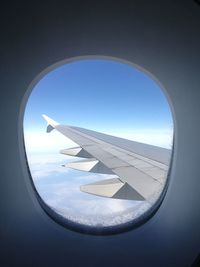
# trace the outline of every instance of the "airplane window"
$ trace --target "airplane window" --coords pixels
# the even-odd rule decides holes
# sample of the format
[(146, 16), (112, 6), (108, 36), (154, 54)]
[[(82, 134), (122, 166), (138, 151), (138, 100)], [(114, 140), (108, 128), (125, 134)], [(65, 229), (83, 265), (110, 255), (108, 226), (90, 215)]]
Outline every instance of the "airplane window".
[(24, 135), (26, 155), (33, 183), (39, 200), (48, 214), (60, 223), (83, 232), (100, 233), (125, 229), (128, 225), (132, 227), (149, 216), (160, 204), (165, 192), (172, 151), (173, 139), (173, 120), (171, 110), (166, 96), (162, 88), (151, 76), (134, 65), (117, 59), (103, 57), (84, 57), (68, 61), (45, 74), (32, 89), (26, 104), (24, 116)]

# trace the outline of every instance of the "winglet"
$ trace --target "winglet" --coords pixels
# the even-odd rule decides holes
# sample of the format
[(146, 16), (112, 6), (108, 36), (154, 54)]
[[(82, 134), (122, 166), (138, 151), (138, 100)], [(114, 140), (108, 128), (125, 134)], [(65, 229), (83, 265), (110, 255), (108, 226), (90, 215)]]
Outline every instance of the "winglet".
[(52, 131), (55, 127), (59, 125), (59, 123), (58, 123), (44, 114), (42, 114), (42, 117), (46, 120), (47, 124), (47, 130), (46, 130), (48, 133)]

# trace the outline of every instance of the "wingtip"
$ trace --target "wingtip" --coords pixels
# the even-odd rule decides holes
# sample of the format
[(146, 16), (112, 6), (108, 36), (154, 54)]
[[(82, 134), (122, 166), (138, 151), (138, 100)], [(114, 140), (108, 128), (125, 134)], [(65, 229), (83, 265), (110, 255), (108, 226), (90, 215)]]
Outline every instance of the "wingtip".
[(50, 125), (54, 127), (60, 124), (46, 115), (44, 114), (42, 114), (42, 116), (46, 121), (48, 125)]
[(45, 114), (42, 114), (42, 116), (46, 121), (48, 118), (49, 117)]

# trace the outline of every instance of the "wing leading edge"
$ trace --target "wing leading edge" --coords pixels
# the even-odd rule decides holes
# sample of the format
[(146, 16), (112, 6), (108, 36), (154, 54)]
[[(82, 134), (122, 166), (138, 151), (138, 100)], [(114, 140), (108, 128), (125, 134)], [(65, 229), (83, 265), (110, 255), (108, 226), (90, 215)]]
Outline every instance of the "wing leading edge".
[(72, 156), (80, 157), (85, 159), (67, 164), (66, 166), (77, 170), (116, 175), (118, 178), (104, 180), (99, 182), (89, 184), (81, 186), (81, 191), (100, 196), (119, 199), (134, 200), (147, 200), (160, 190), (160, 189), (164, 184), (166, 178), (170, 157), (170, 150), (153, 146), (132, 141), (108, 135), (82, 128), (64, 125), (58, 123), (47, 116), (43, 114), (43, 118), (47, 121), (47, 132), (50, 132), (55, 129), (79, 145), (78, 147), (60, 150), (60, 153)]

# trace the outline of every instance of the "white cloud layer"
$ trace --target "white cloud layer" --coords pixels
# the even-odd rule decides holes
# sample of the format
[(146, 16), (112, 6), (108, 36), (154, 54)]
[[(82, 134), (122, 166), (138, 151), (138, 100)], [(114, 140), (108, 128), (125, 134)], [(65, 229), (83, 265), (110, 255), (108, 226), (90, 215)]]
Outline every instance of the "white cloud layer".
[(44, 153), (49, 152), (47, 153), (53, 152), (57, 152), (61, 149), (67, 148), (70, 147), (76, 147), (77, 145), (72, 141), (55, 130), (50, 133), (46, 133), (45, 130), (43, 131), (26, 131), (25, 130), (24, 135), (26, 150), (29, 153)]
[(47, 154), (49, 153), (35, 153), (29, 154), (27, 156), (33, 180), (38, 191), (44, 201), (61, 215), (75, 222), (93, 226), (109, 226), (121, 224), (134, 219), (141, 215), (144, 212), (152, 205), (147, 202), (143, 202), (120, 200), (105, 198), (87, 194), (80, 191), (80, 186), (82, 185), (100, 180), (115, 177), (113, 176), (87, 173), (75, 171), (60, 166), (67, 162), (75, 159), (75, 158), (55, 153)]

